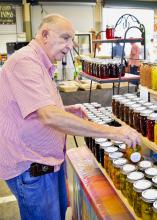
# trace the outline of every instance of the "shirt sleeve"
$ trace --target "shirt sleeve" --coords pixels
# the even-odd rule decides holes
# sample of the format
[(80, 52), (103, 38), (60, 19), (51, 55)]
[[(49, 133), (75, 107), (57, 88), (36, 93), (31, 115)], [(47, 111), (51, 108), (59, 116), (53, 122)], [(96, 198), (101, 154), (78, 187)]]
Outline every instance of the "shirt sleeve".
[(20, 110), (23, 117), (24, 118), (30, 114), (31, 113), (37, 110), (42, 107), (52, 104), (55, 105), (52, 96), (47, 88), (46, 84), (44, 81), (44, 71), (39, 63), (36, 62), (31, 59), (27, 58), (21, 60), (15, 65), (13, 69), (8, 76), (8, 79), (12, 93), (18, 105)]

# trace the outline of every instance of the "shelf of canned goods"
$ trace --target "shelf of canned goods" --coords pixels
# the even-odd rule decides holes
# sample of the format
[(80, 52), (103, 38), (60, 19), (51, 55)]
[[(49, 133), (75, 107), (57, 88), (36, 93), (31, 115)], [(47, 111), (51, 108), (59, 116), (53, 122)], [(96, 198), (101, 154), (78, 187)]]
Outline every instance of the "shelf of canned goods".
[[(103, 138), (98, 138), (86, 137), (85, 141), (88, 147), (95, 157), (96, 163), (113, 188), (135, 219), (153, 220), (157, 219), (157, 168), (152, 159), (151, 155), (144, 155), (142, 151), (144, 146), (142, 144), (134, 149), (124, 143)], [(115, 126), (120, 126), (124, 123), (130, 125), (139, 132), (142, 133), (142, 141), (147, 148), (157, 152), (156, 139), (154, 134), (155, 122), (157, 119), (157, 114), (156, 112), (157, 106), (150, 102), (142, 100), (134, 94), (126, 94), (124, 95), (116, 95), (112, 97), (112, 107), (102, 107), (101, 104), (95, 102), (91, 103), (84, 103), (84, 107), (86, 108), (89, 119), (99, 124), (105, 124)], [(134, 153), (142, 154), (138, 160), (133, 160)]]

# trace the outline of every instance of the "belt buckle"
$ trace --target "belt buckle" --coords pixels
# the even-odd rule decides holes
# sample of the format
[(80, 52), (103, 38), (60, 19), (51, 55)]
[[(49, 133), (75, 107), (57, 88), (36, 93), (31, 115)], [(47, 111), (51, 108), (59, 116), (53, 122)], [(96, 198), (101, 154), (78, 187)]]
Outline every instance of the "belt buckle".
[(49, 168), (47, 165), (42, 165), (42, 170), (43, 172), (47, 172)]

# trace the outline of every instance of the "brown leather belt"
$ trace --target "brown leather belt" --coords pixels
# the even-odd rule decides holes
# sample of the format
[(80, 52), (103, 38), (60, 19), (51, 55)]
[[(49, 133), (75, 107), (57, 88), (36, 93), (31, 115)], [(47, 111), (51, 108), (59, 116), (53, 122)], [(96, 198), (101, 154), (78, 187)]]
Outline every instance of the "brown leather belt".
[(29, 170), (30, 174), (30, 176), (34, 176), (35, 177), (47, 174), (48, 173), (54, 172), (54, 166), (52, 166), (36, 163), (32, 163)]

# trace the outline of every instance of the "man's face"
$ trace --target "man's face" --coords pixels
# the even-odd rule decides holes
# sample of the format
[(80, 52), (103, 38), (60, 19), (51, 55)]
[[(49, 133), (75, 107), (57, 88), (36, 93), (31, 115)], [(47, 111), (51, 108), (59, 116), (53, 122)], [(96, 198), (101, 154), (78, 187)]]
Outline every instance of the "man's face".
[(66, 22), (61, 22), (52, 28), (49, 28), (46, 43), (46, 50), (50, 60), (53, 61), (58, 60), (62, 60), (62, 59), (69, 51), (73, 46), (74, 30), (71, 24)]

